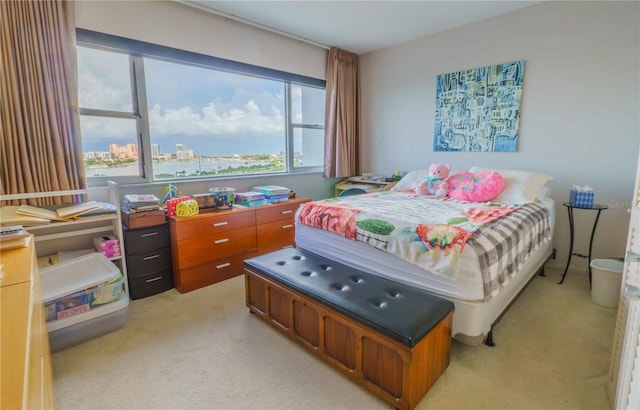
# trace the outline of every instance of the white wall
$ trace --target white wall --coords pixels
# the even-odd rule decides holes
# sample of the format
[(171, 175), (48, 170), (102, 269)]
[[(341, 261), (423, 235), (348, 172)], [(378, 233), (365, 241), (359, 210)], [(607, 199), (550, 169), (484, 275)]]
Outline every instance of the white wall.
[[(430, 163), (450, 163), (455, 170), (467, 169), (474, 165), (539, 171), (556, 177), (549, 185), (556, 203), (557, 219), (554, 242), (558, 252), (557, 264), (565, 265), (569, 244), (567, 209), (560, 204), (567, 201), (570, 185), (577, 184), (594, 186), (596, 202), (609, 204), (612, 209), (602, 212), (594, 244), (594, 257), (623, 256), (629, 218), (626, 209), (630, 206), (639, 146), (640, 78), (640, 6), (638, 2), (553, 2), (539, 4), (507, 14), (364, 55), (361, 59), (363, 154), (364, 171), (387, 174), (395, 170), (426, 169)], [(526, 60), (518, 148), (516, 153), (433, 153), (433, 138), (436, 76), (443, 73), (513, 61)], [(576, 211), (576, 251), (586, 253), (594, 212)], [(586, 260), (574, 257), (571, 265), (586, 267)]]
[(226, 19), (220, 16), (172, 1), (86, 1), (80, 0), (76, 3), (76, 27), (204, 54), (321, 79), (326, 79), (326, 61), (328, 50), (300, 41)]
[[(326, 79), (326, 61), (328, 50), (237, 22), (230, 21), (222, 17), (172, 1), (79, 1), (75, 3), (76, 27), (199, 53), (321, 79)], [(281, 184), (297, 191), (299, 195), (320, 199), (332, 196), (337, 178), (322, 178), (321, 173), (310, 173), (280, 176), (244, 177), (213, 181), (181, 182), (179, 187), (187, 195), (207, 191), (210, 186), (229, 186), (241, 191), (258, 184)], [(151, 184), (144, 187), (126, 187), (124, 191), (162, 192), (164, 184)]]

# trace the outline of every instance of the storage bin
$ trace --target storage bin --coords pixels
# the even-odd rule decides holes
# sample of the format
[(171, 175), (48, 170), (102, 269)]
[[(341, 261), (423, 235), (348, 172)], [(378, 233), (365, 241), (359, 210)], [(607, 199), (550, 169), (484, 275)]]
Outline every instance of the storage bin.
[(47, 322), (49, 336), (50, 350), (54, 352), (73, 346), (124, 327), (129, 304), (129, 298), (125, 295), (119, 300), (73, 316), (51, 322)]
[(614, 259), (595, 259), (591, 261), (592, 278), (591, 295), (592, 302), (601, 306), (612, 308), (617, 308), (619, 301), (623, 268), (623, 263)]
[(44, 308), (47, 321), (53, 321), (89, 311), (94, 307), (115, 301), (120, 299), (123, 293), (124, 279), (119, 269), (101, 253), (94, 252), (83, 256), (40, 269), (40, 274)]

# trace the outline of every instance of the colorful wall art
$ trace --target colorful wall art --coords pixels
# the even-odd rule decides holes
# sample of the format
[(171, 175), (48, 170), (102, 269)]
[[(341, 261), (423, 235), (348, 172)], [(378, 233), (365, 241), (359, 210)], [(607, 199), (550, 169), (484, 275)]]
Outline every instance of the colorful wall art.
[(434, 138), (434, 151), (495, 152), (515, 152), (517, 147), (521, 100), (525, 60), (437, 75)]

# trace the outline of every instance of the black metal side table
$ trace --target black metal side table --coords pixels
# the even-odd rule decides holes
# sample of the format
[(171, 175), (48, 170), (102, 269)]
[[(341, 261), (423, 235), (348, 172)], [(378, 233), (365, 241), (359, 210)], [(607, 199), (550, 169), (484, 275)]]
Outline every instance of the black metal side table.
[[(562, 284), (569, 268), (572, 256), (575, 256), (588, 259), (588, 263), (589, 283), (591, 288), (592, 273), (591, 266), (592, 248), (594, 236), (599, 218), (602, 211), (608, 209), (608, 206), (604, 205), (596, 204), (589, 208), (573, 206), (568, 201), (562, 204), (568, 209), (568, 213), (570, 230), (570, 243), (568, 259), (566, 266), (559, 284)], [(588, 255), (573, 252), (574, 240), (574, 224), (573, 209), (597, 211), (596, 217), (592, 228), (589, 246), (589, 251)]]

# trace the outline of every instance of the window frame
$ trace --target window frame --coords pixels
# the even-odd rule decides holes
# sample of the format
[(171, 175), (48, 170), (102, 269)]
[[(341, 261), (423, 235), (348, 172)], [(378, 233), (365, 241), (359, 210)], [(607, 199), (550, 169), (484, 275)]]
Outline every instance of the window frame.
[[(291, 116), (291, 85), (320, 88), (326, 91), (326, 81), (320, 79), (193, 52), (84, 29), (76, 28), (76, 46), (88, 47), (129, 54), (133, 113), (108, 110), (84, 108), (79, 107), (78, 111), (80, 115), (132, 119), (136, 119), (139, 171), (138, 176), (87, 177), (88, 185), (97, 185), (111, 179), (121, 184), (161, 182), (153, 179), (151, 137), (150, 135), (144, 64), (145, 57), (168, 61), (175, 63), (195, 66), (283, 82), (285, 93), (285, 122), (284, 126), (285, 138), (285, 171), (277, 174), (291, 174), (322, 171), (322, 165), (294, 167), (294, 128), (303, 128), (324, 129), (324, 124), (293, 124)], [(182, 181), (199, 181), (209, 179), (224, 179), (273, 175), (269, 173), (227, 175), (219, 177), (188, 178), (180, 179)]]

